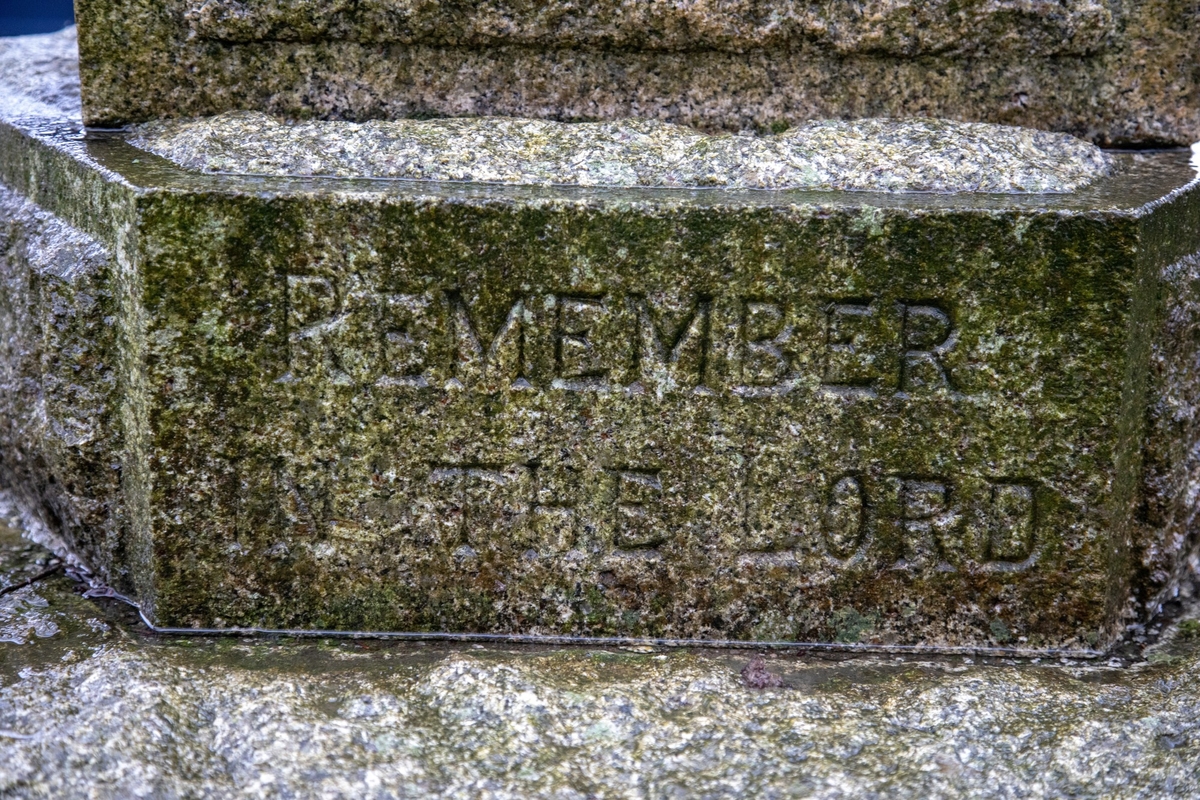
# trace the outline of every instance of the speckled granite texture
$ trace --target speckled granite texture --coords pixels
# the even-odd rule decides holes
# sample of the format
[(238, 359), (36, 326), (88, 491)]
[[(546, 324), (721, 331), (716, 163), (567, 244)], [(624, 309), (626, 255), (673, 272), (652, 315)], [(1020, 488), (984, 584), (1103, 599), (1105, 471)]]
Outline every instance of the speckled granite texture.
[(80, 0), (78, 4), (85, 116), (89, 123), (107, 125), (175, 116), (204, 116), (241, 108), (286, 116), (360, 120), (422, 116), (496, 115), (569, 120), (657, 119), (709, 130), (776, 131), (811, 119), (926, 116), (1008, 124), (1068, 132), (1103, 145), (1187, 143), (1200, 139), (1200, 80), (1194, 67), (1200, 32), (1191, 0), (873, 0), (869, 2), (761, 0), (654, 0), (632, 3), (615, 0), (371, 2), (240, 2), (225, 0)]
[(1069, 136), (1019, 128), (935, 120), (814, 121), (775, 136), (712, 136), (662, 122), (627, 120), (608, 123), (565, 123), (497, 118), (356, 123), (338, 122), (284, 123), (257, 112), (236, 112), (193, 121), (163, 121), (139, 126), (130, 142), (198, 172), (287, 176), (329, 176), (489, 182), (521, 184), (650, 187), (802, 188), (871, 191), (997, 192), (1069, 192), (1110, 172), (1110, 163), (1099, 148)]
[(1170, 599), (1194, 544), (1196, 335), (1200, 199), (1187, 153), (1115, 154), (1112, 172), (1072, 192), (981, 194), (518, 186), (189, 172), (112, 134), (82, 135), (67, 113), (0, 124), (0, 178), (4, 183), (4, 412), (0, 464), (33, 516), (71, 537), (81, 558), (161, 625), (481, 632), (1098, 650)]
[[(769, 798), (912, 798), (916, 800), (1047, 798), (1082, 800), (1189, 800), (1200, 794), (1200, 631), (1194, 608), (1154, 646), (1105, 663), (997, 661), (869, 656), (846, 658), (769, 654), (757, 664), (760, 680), (779, 685), (759, 691), (747, 683), (752, 652), (603, 647), (559, 649), (490, 645), (151, 637), (116, 604), (81, 599), (75, 585), (60, 574), (0, 598), (0, 796), (14, 800), (124, 800), (128, 798), (309, 798), (387, 800), (398, 798)], [(0, 528), (0, 588), (42, 572), (49, 556)]]
[(5, 38), (0, 46), (0, 97), (7, 114), (11, 116), (37, 116), (48, 118), (80, 119), (81, 112), (76, 28), (70, 27), (56, 34)]

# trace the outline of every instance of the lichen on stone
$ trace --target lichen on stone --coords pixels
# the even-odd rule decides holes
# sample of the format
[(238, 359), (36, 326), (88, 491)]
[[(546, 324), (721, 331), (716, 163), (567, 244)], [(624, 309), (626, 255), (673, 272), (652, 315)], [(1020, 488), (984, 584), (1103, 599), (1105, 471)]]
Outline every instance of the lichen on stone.
[[(1191, 509), (1197, 430), (1178, 412), (1194, 405), (1196, 251), (1200, 249), (1200, 196), (1184, 153), (1112, 155), (1121, 173), (1072, 195), (869, 195), (770, 192), (552, 189), (427, 182), (249, 178), (189, 173), (112, 136), (41, 121), (0, 126), (0, 176), (13, 192), (0, 205), (0, 477), (65, 534), (86, 564), (159, 626), (815, 642), (862, 646), (941, 646), (1092, 654), (1170, 601), (1197, 540)], [(935, 176), (1005, 175), (997, 162), (1053, 172), (1072, 162), (1031, 132), (922, 121), (815, 124), (773, 137), (709, 136), (660, 124), (558, 125), (499, 119), (325, 126), (242, 117), (219, 129), (239, 148), (224, 169), (258, 158), (281, 174), (370, 174), (371, 158), (398, 157), (379, 131), (430, 130), (413, 163), (446, 173), (459, 157), (496, 171), (572, 169), (595, 180), (676, 180), (781, 162), (769, 149), (833, 137), (807, 166), (879, 183), (934, 169)], [(965, 134), (991, 130), (1028, 145), (1026, 153)]]
[(1071, 192), (1110, 172), (1109, 160), (1099, 148), (1068, 135), (1004, 126), (930, 119), (814, 121), (775, 135), (705, 134), (682, 126), (651, 120), (575, 123), (507, 118), (474, 118), (351, 122), (331, 121), (285, 122), (258, 112), (232, 112), (208, 118), (147, 123), (134, 129), (132, 142), (189, 170), (214, 173), (489, 182), (510, 184), (644, 187), (959, 192)]

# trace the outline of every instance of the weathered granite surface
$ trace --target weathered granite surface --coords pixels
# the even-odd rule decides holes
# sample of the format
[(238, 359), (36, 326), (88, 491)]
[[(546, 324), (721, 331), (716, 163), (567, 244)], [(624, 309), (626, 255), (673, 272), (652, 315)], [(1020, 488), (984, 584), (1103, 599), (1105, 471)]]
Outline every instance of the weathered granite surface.
[(84, 560), (107, 570), (113, 563), (122, 525), (120, 426), (116, 418), (122, 401), (115, 360), (116, 338), (111, 322), (118, 312), (109, 278), (112, 257), (101, 243), (0, 185), (0, 387), (0, 439), (3, 449), (3, 482), (25, 508), (38, 509), (48, 517), (43, 531), (61, 551), (64, 542)]
[(161, 625), (428, 631), (1096, 649), (1170, 599), (1194, 548), (1196, 344), (1200, 199), (1187, 152), (1114, 155), (1114, 172), (1070, 193), (1010, 195), (501, 186), (408, 181), (216, 175), (188, 172), (113, 135), (84, 136), (69, 116), (13, 118), (0, 126), (0, 169), (8, 230), (4, 253), (7, 407), (0, 469), (47, 528), (70, 533), (84, 561)]
[(837, 189), (867, 191), (1008, 192), (1069, 192), (1111, 172), (1111, 165), (1101, 149), (1067, 135), (1000, 126), (932, 120), (814, 121), (775, 136), (710, 135), (662, 122), (630, 120), (607, 123), (567, 123), (499, 118), (354, 123), (332, 122), (284, 123), (258, 112), (232, 112), (215, 117), (184, 121), (160, 121), (139, 126), (130, 141), (187, 169), (201, 172), (287, 176), (323, 176), (603, 186)]
[(6, 114), (13, 116), (39, 116), (45, 118), (63, 117), (75, 120), (80, 119), (81, 111), (76, 28), (72, 26), (54, 34), (4, 38), (0, 48), (0, 94)]
[[(17, 799), (234, 798), (581, 797), (956, 798), (1195, 798), (1200, 792), (1200, 626), (1194, 607), (1149, 650), (1102, 664), (870, 657), (840, 658), (770, 654), (750, 670), (753, 652), (602, 647), (559, 649), (506, 646), (150, 636), (116, 607), (81, 599), (73, 582), (58, 575), (0, 597), (0, 796)], [(0, 529), (0, 590), (43, 572), (49, 555)]]
[(1200, 138), (1200, 80), (1194, 59), (1200, 43), (1195, 4), (1189, 0), (873, 0), (869, 2), (764, 0), (651, 0), (647, 2), (502, 0), (237, 2), (226, 0), (80, 0), (78, 5), (85, 117), (90, 124), (110, 125), (175, 116), (200, 116), (238, 109), (266, 111), (284, 116), (361, 120), (421, 116), (497, 115), (572, 120), (651, 118), (713, 130), (777, 130), (809, 119), (929, 116), (1065, 131), (1101, 144), (1187, 144)]

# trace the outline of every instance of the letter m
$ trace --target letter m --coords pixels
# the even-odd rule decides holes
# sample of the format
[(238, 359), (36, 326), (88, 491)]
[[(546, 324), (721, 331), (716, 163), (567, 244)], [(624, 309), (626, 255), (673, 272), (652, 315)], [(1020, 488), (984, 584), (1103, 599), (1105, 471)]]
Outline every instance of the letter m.
[(638, 330), (635, 352), (637, 356), (639, 379), (654, 386), (658, 394), (679, 389), (696, 389), (706, 384), (711, 330), (711, 299), (698, 295), (690, 304), (678, 309), (655, 310), (648, 298), (636, 297), (631, 299)]
[(495, 392), (521, 382), (527, 383), (525, 345), (525, 304), (522, 299), (516, 301), (494, 335), (485, 340), (481, 338), (464, 299), (459, 292), (448, 293), (450, 311), (451, 333), (454, 352), (453, 375), (462, 385), (477, 387), (489, 392)]

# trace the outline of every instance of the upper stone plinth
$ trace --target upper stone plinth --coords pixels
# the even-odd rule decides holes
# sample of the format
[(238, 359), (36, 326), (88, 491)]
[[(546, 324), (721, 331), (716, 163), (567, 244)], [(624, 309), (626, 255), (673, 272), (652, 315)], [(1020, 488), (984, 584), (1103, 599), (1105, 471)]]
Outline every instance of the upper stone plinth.
[(1191, 66), (1200, 41), (1194, 4), (1183, 0), (878, 0), (858, 4), (833, 0), (685, 0), (678, 2), (467, 0), (268, 0), (78, 0), (85, 120), (99, 127), (175, 116), (203, 116), (241, 108), (284, 116), (354, 120), (432, 116), (493, 115), (579, 121), (638, 117), (680, 123), (706, 130), (776, 130), (817, 118), (930, 116), (1071, 132), (1103, 145), (1189, 142), (1200, 137), (1200, 82)]

